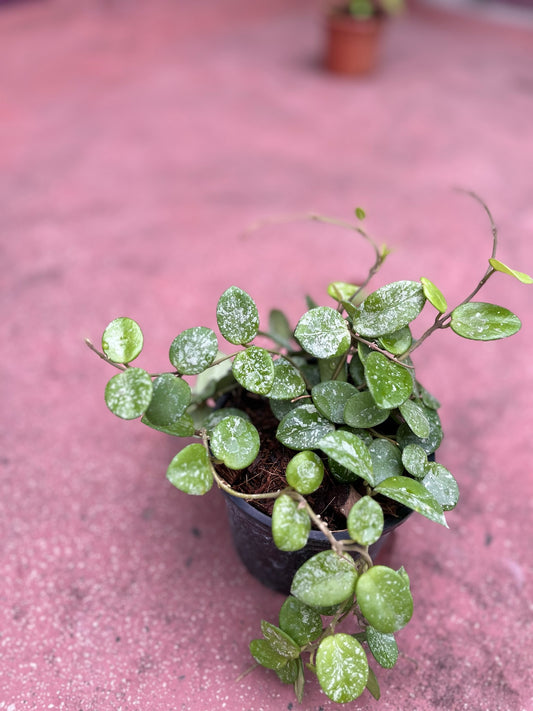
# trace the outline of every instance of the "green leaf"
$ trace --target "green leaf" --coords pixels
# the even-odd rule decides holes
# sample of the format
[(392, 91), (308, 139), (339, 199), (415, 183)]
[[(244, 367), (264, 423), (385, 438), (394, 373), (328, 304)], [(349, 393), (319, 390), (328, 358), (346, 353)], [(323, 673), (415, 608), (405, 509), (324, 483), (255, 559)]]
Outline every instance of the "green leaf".
[(380, 493), (416, 511), (427, 518), (448, 528), (441, 506), (430, 492), (420, 482), (405, 476), (396, 476), (385, 480), (374, 489), (375, 493)]
[(434, 410), (438, 410), (441, 406), (440, 402), (426, 389), (417, 381), (417, 387), (423, 402), (426, 406)]
[(386, 479), (393, 476), (401, 475), (403, 471), (400, 448), (387, 439), (374, 439), (368, 448), (371, 456), (375, 486)]
[(334, 425), (325, 418), (321, 416), (313, 405), (309, 404), (304, 404), (289, 412), (280, 422), (277, 430), (276, 437), (282, 444), (291, 449), (302, 450), (316, 448), (324, 435), (334, 429)]
[(440, 445), (443, 437), (443, 433), (439, 416), (437, 411), (426, 406), (424, 409), (424, 414), (429, 423), (430, 431), (428, 437), (421, 438), (414, 434), (407, 423), (403, 423), (398, 429), (397, 434), (397, 442), (403, 450), (408, 444), (418, 444), (425, 450), (428, 455), (436, 451)]
[(194, 443), (187, 446), (174, 457), (169, 466), (166, 474), (167, 478), (175, 487), (184, 492), (191, 495), (202, 495), (209, 491), (213, 483), (213, 477), (208, 454), (204, 446), (198, 443)]
[(282, 630), (286, 633), (301, 647), (318, 638), (322, 632), (322, 619), (320, 613), (315, 610), (291, 595), (286, 600), (281, 607), (279, 615), (279, 624)]
[(210, 413), (203, 423), (203, 427), (210, 433), (223, 419), (231, 415), (240, 417), (249, 422), (251, 421), (249, 415), (240, 409), (231, 407), (215, 409)]
[(262, 619), (261, 624), (261, 629), (264, 637), (269, 643), (274, 651), (285, 658), (292, 659), (297, 659), (300, 655), (300, 647), (286, 632), (272, 624)]
[(310, 607), (321, 608), (337, 605), (353, 595), (357, 578), (357, 573), (352, 561), (341, 557), (331, 550), (327, 550), (315, 555), (304, 563), (296, 572), (291, 587), (291, 594)]
[(268, 394), (272, 387), (274, 380), (274, 366), (271, 355), (265, 349), (255, 346), (251, 346), (240, 352), (236, 355), (233, 361), (232, 371), (235, 378), (244, 388), (250, 392), (262, 395)]
[[(332, 380), (346, 382), (347, 380), (347, 364), (345, 355), (336, 358), (322, 359), (318, 359), (318, 364), (320, 376), (320, 382), (324, 382)], [(314, 383), (312, 387), (313, 387), (319, 383)]]
[(144, 414), (150, 403), (153, 392), (152, 380), (145, 370), (138, 368), (129, 368), (114, 376), (107, 384), (105, 390), (105, 401), (107, 406), (114, 414), (122, 419), (129, 420), (137, 418)]
[(393, 362), (383, 354), (374, 351), (367, 358), (365, 364), (365, 376), (368, 387), (378, 407), (385, 409), (393, 409), (402, 404), (411, 395), (413, 388), (413, 379), (408, 369), (401, 365)]
[(375, 485), (371, 457), (368, 449), (360, 437), (351, 432), (340, 430), (328, 433), (320, 442), (319, 445), (320, 449), (339, 464), (345, 467), (366, 481), (372, 486)]
[(356, 207), (355, 210), (355, 214), (358, 219), (361, 220), (365, 219), (366, 215), (365, 210), (360, 207)]
[(533, 278), (527, 274), (512, 269), (497, 259), (491, 258), (489, 261), (490, 265), (497, 271), (510, 275), (517, 279), (521, 282), (525, 284), (533, 284)]
[(165, 373), (157, 377), (153, 382), (153, 396), (146, 412), (146, 416), (149, 421), (155, 425), (164, 427), (172, 425), (175, 422), (184, 414), (191, 401), (191, 391), (189, 385), (183, 379), (169, 373)]
[(169, 354), (169, 360), (179, 373), (190, 375), (201, 373), (209, 367), (214, 360), (218, 352), (218, 344), (216, 335), (212, 329), (205, 327), (194, 327), (186, 330), (179, 334), (173, 341), (170, 347)]
[(417, 479), (422, 479), (425, 477), (428, 464), (428, 460), (426, 452), (419, 444), (409, 444), (402, 450), (402, 461), (403, 465), (408, 472)]
[(292, 335), (292, 330), (286, 316), (281, 310), (274, 309), (269, 312), (269, 336), (279, 345), (290, 350), (291, 347)]
[(349, 372), (352, 379), (356, 386), (362, 385), (365, 382), (364, 377), (364, 366), (357, 352), (352, 357), (349, 364)]
[(443, 511), (447, 511), (453, 509), (457, 504), (459, 497), (459, 489), (456, 481), (452, 474), (442, 465), (431, 461), (426, 468), (426, 474), (422, 482), (425, 488), (429, 491), (442, 507)]
[(274, 542), (277, 548), (283, 551), (295, 551), (299, 550), (305, 546), (307, 542), (311, 524), (309, 516), (305, 509), (300, 509), (297, 502), (287, 495), (283, 494), (275, 500), (272, 515), (272, 534)]
[(422, 283), (410, 281), (397, 281), (382, 287), (368, 296), (360, 306), (359, 314), (354, 320), (354, 328), (362, 337), (373, 338), (392, 333), (407, 325), (416, 318), (424, 306), (425, 300)]
[(392, 633), (384, 633), (380, 632), (371, 626), (368, 626), (366, 631), (367, 633), (367, 641), (372, 654), (380, 666), (389, 669), (394, 667), (398, 658), (398, 649), (396, 641)]
[(366, 687), (369, 692), (373, 697), (375, 699), (379, 701), (381, 694), (378, 681), (376, 676), (371, 667), (369, 667), (369, 673)]
[(359, 288), (357, 285), (352, 284), (340, 281), (329, 283), (327, 290), (328, 295), (339, 302), (348, 301), (356, 294)]
[(412, 344), (412, 335), (409, 326), (405, 326), (392, 333), (384, 335), (379, 338), (379, 341), (383, 348), (394, 355), (400, 355), (406, 352)]
[(423, 276), (420, 280), (423, 286), (424, 294), (429, 302), (441, 313), (445, 313), (448, 307), (446, 300), (439, 288), (428, 279)]
[(126, 364), (132, 361), (138, 356), (142, 349), (143, 345), (143, 335), (139, 325), (133, 320), (125, 317), (121, 317), (112, 321), (105, 329), (102, 338), (102, 350), (109, 360), (113, 362)]
[(275, 651), (267, 640), (263, 639), (255, 639), (250, 642), (250, 651), (252, 656), (259, 664), (268, 669), (278, 671), (287, 665), (289, 660)]
[(296, 368), (283, 358), (280, 358), (274, 362), (274, 378), (271, 390), (268, 393), (269, 399), (288, 400), (295, 398), (303, 394), (307, 388), (301, 375)]
[(298, 674), (294, 684), (294, 690), (297, 701), (301, 704), (303, 700), (304, 689), (305, 685), (305, 680), (303, 662), (301, 657), (297, 660), (298, 668)]
[(417, 436), (423, 439), (429, 436), (430, 430), (430, 425), (423, 409), (412, 400), (408, 399), (399, 406), (400, 411), (412, 432)]
[(286, 468), (286, 477), (288, 484), (301, 494), (306, 495), (310, 494), (317, 490), (321, 484), (324, 476), (324, 466), (320, 457), (311, 451), (307, 450), (298, 453), (290, 460)]
[(301, 318), (295, 330), (295, 336), (303, 348), (310, 354), (318, 358), (330, 358), (340, 356), (350, 348), (351, 338), (347, 324), (341, 315), (335, 309), (328, 307), (316, 307), (305, 313)]
[(151, 428), (169, 435), (181, 437), (191, 437), (194, 433), (196, 428), (192, 416), (185, 412), (178, 420), (167, 426), (160, 426), (153, 423), (147, 418), (146, 414), (141, 418), (141, 422)]
[(496, 340), (511, 336), (521, 329), (521, 321), (517, 316), (507, 309), (493, 304), (480, 302), (470, 302), (459, 306), (452, 312), (450, 325), (453, 331), (458, 335), (468, 339), (484, 341)]
[(325, 694), (333, 701), (339, 703), (349, 702), (360, 696), (366, 688), (368, 677), (368, 662), (364, 651), (360, 643), (349, 634), (339, 633), (327, 637), (320, 643), (316, 657), (316, 671), (319, 682)]
[(269, 398), (270, 409), (279, 422), (290, 412), (303, 404), (301, 401), (292, 402), (288, 400), (278, 400)]
[(257, 308), (253, 299), (244, 291), (233, 285), (225, 291), (220, 298), (217, 305), (216, 317), (220, 331), (226, 340), (235, 345), (247, 344), (257, 335), (259, 324), (259, 318)]
[(287, 684), (294, 684), (297, 680), (299, 673), (300, 664), (300, 660), (296, 659), (289, 659), (284, 667), (275, 670), (278, 677), (282, 683)]
[(359, 428), (370, 428), (382, 423), (388, 418), (391, 411), (377, 406), (372, 395), (369, 391), (363, 391), (355, 394), (346, 402), (343, 415), (344, 421), (348, 426)]
[(210, 440), (210, 445), (215, 457), (223, 462), (231, 469), (238, 470), (246, 468), (255, 460), (260, 448), (260, 440), (258, 432), (252, 423), (245, 420), (239, 416), (230, 416), (225, 418), (213, 429)]
[(340, 424), (344, 423), (344, 410), (346, 402), (354, 395), (357, 394), (356, 388), (349, 383), (335, 380), (327, 380), (329, 381), (319, 383), (313, 387), (311, 393), (314, 405), (321, 414), (332, 422)]
[(385, 566), (378, 565), (371, 568), (359, 577), (356, 587), (356, 597), (361, 611), (372, 627), (383, 634), (390, 634), (404, 627), (412, 617), (413, 609), (413, 602), (408, 583), (399, 573)]
[[(226, 382), (234, 382), (232, 371), (232, 365), (231, 360), (227, 359), (198, 374), (195, 385), (192, 390), (193, 394), (193, 400), (196, 402), (212, 398), (216, 399), (220, 389)], [(217, 356), (223, 358), (226, 354), (218, 352)]]
[(358, 477), (356, 474), (345, 467), (337, 463), (334, 459), (328, 458), (328, 467), (329, 471), (335, 480), (341, 483), (349, 483), (357, 481)]
[(382, 536), (384, 521), (384, 515), (381, 506), (373, 499), (369, 496), (364, 496), (353, 505), (347, 517), (347, 526), (350, 537), (362, 546), (367, 546), (376, 542)]

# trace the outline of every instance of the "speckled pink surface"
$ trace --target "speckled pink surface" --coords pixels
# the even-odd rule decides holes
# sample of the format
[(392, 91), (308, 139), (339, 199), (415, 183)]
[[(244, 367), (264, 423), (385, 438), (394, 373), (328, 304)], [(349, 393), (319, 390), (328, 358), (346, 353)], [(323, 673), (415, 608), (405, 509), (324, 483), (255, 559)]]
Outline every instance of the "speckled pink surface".
[[(0, 9), (0, 215), (2, 395), (0, 470), (0, 711), (130, 711), (282, 711), (298, 707), (290, 690), (264, 669), (234, 681), (249, 665), (248, 640), (258, 635), (261, 616), (274, 622), (282, 599), (247, 576), (231, 547), (221, 495), (190, 499), (170, 486), (163, 475), (177, 444), (137, 423), (122, 423), (105, 410), (102, 391), (111, 370), (84, 347), (83, 336), (98, 341), (103, 327), (116, 315), (132, 315), (144, 328), (147, 349), (138, 362), (153, 371), (166, 368), (167, 347), (178, 331), (196, 324), (215, 326), (214, 306), (221, 291), (234, 283), (254, 294), (263, 317), (282, 302), (295, 320), (303, 310), (302, 292), (326, 303), (324, 288), (333, 279), (358, 279), (372, 258), (368, 249), (337, 229), (305, 224), (267, 228), (245, 240), (239, 235), (249, 222), (265, 216), (313, 210), (348, 218), (355, 204), (367, 208), (369, 230), (395, 248), (378, 282), (428, 276), (456, 303), (483, 273), (491, 239), (486, 217), (473, 201), (449, 189), (456, 184), (478, 191), (489, 202), (501, 231), (501, 259), (525, 271), (533, 271), (533, 33), (508, 28), (500, 40), (497, 28), (418, 10), (390, 25), (381, 68), (374, 78), (354, 81), (327, 76), (320, 68), (321, 22), (317, 3), (227, 0), (187, 2), (47, 2), (4, 4)], [(446, 438), (439, 457), (459, 478), (463, 496), (446, 530), (418, 516), (400, 530), (386, 562), (409, 570), (415, 601), (415, 620), (397, 637), (403, 654), (395, 670), (378, 672), (384, 694), (379, 705), (366, 695), (347, 708), (392, 711), (532, 711), (532, 573), (533, 509), (532, 456), (533, 290), (501, 276), (491, 282), (485, 295), (521, 314), (524, 330), (511, 341), (476, 345), (440, 333), (416, 354), (423, 382), (441, 398)], [(334, 707), (310, 680), (302, 709), (328, 711)]]

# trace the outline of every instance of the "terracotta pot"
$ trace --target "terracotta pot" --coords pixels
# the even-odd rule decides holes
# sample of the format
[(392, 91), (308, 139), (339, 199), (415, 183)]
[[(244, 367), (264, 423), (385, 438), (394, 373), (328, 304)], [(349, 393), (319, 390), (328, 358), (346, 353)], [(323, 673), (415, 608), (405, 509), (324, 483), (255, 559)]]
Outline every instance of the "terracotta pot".
[(327, 37), (325, 63), (328, 70), (335, 73), (354, 76), (368, 74), (375, 70), (378, 62), (380, 43), (384, 20), (381, 16), (367, 19), (356, 19), (347, 14), (333, 11), (327, 18)]

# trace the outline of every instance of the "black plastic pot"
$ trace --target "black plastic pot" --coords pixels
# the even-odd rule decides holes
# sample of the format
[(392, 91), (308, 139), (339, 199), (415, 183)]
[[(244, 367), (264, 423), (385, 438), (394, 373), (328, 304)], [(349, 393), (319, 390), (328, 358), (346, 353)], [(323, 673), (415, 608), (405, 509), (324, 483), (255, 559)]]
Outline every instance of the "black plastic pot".
[[(259, 511), (243, 499), (224, 493), (232, 537), (236, 549), (242, 561), (250, 573), (266, 586), (288, 596), (295, 572), (307, 560), (317, 553), (329, 549), (330, 545), (322, 532), (314, 530), (310, 532), (307, 545), (300, 550), (293, 552), (280, 551), (273, 542), (271, 526), (271, 517)], [(379, 540), (369, 548), (371, 557), (375, 557), (392, 531), (409, 517), (412, 511), (406, 508), (404, 515), (399, 518), (385, 518), (384, 532)], [(348, 530), (334, 532), (335, 537), (340, 540), (349, 538)]]

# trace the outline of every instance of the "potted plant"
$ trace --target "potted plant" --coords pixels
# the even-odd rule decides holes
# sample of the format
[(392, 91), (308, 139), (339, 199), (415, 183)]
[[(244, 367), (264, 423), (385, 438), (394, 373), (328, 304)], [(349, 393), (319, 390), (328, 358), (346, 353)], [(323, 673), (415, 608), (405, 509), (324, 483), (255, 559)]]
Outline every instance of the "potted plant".
[[(197, 439), (180, 450), (168, 466), (167, 477), (174, 486), (190, 495), (203, 495), (215, 484), (225, 493), (234, 535), (244, 561), (265, 583), (291, 593), (283, 603), (277, 622), (261, 621), (261, 636), (249, 643), (256, 663), (274, 671), (282, 682), (293, 685), (298, 699), (302, 700), (306, 669), (315, 674), (326, 695), (335, 702), (350, 702), (366, 690), (379, 699), (378, 683), (369, 661), (391, 669), (399, 656), (395, 634), (409, 622), (414, 608), (407, 571), (375, 563), (375, 553), (385, 534), (414, 511), (446, 527), (445, 513), (456, 505), (459, 494), (456, 478), (433, 456), (442, 440), (438, 401), (417, 379), (412, 355), (436, 331), (448, 330), (464, 338), (483, 341), (504, 338), (520, 330), (519, 318), (504, 307), (475, 300), (483, 285), (498, 272), (530, 284), (533, 280), (496, 259), (497, 232), (486, 205), (492, 227), (493, 247), (486, 271), (461, 303), (450, 309), (441, 291), (428, 279), (395, 281), (367, 294), (367, 285), (388, 255), (387, 247), (378, 247), (362, 228), (363, 210), (356, 210), (357, 221), (345, 225), (372, 244), (376, 258), (363, 284), (332, 282), (328, 289), (330, 305), (320, 306), (311, 302), (293, 331), (281, 310), (271, 311), (267, 330), (261, 331), (257, 306), (250, 295), (232, 285), (219, 298), (215, 316), (228, 353), (221, 353), (219, 337), (210, 327), (194, 326), (177, 335), (169, 346), (170, 371), (156, 374), (131, 364), (143, 347), (142, 331), (135, 321), (121, 316), (104, 329), (101, 351), (88, 341), (90, 348), (119, 371), (106, 385), (105, 400), (110, 410), (121, 419), (140, 419), (144, 424), (171, 435)], [(423, 309), (433, 311), (434, 322), (415, 339), (411, 327)], [(313, 215), (316, 220), (344, 225), (341, 221)]]
[(403, 8), (403, 0), (346, 0), (338, 5), (334, 5), (327, 15), (325, 64), (327, 69), (335, 73), (349, 75), (364, 75), (373, 71), (377, 66), (382, 34), (385, 21), (388, 16), (398, 14)]

